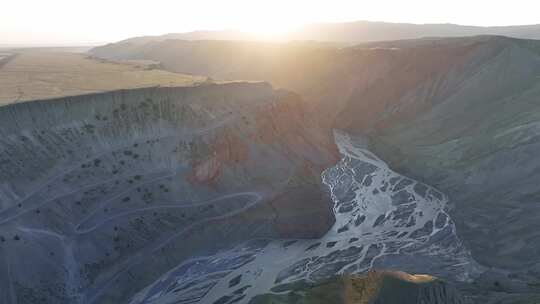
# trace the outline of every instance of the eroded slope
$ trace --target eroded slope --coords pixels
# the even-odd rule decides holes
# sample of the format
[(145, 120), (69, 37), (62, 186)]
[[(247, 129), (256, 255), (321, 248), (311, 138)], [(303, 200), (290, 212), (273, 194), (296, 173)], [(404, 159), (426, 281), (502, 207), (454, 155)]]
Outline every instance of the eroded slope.
[(0, 303), (119, 303), (189, 257), (211, 253), (251, 237), (311, 237), (324, 234), (333, 222), (330, 199), (320, 184), (319, 173), (335, 161), (334, 147), (305, 114), (302, 100), (295, 94), (274, 90), (265, 83), (233, 83), (184, 88), (159, 88), (128, 90), (16, 104), (0, 108), (1, 133), (0, 146)]

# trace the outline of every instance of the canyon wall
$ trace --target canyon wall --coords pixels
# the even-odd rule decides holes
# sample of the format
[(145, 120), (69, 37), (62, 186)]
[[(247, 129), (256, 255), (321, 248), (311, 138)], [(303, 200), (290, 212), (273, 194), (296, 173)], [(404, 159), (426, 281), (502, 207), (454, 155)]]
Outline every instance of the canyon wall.
[(194, 256), (214, 253), (249, 238), (270, 237), (316, 237), (325, 233), (334, 222), (329, 194), (320, 182), (320, 173), (338, 159), (334, 143), (306, 115), (304, 101), (293, 93), (275, 90), (267, 83), (229, 83), (182, 88), (150, 88), (118, 91), (9, 105), (0, 108), (0, 303), (120, 303), (178, 264)]

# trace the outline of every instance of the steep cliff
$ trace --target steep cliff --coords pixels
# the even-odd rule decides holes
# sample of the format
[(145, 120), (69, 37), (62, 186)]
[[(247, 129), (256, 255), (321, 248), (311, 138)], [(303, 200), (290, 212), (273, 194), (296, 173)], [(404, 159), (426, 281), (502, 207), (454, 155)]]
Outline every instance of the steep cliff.
[(0, 108), (0, 303), (120, 303), (173, 267), (192, 257), (214, 253), (249, 238), (314, 237), (324, 234), (334, 222), (330, 198), (320, 181), (320, 172), (337, 161), (337, 153), (332, 142), (316, 126), (306, 114), (303, 100), (295, 94), (274, 90), (266, 83), (231, 83), (181, 88), (152, 88), (125, 90), (8, 105)]
[[(369, 148), (396, 170), (413, 178), (429, 183), (450, 197), (449, 213), (456, 223), (457, 233), (471, 251), (474, 259), (484, 266), (500, 269), (494, 273), (488, 272), (484, 275), (485, 282), (477, 293), (489, 293), (496, 298), (501, 297), (511, 304), (513, 297), (522, 300), (540, 292), (537, 283), (540, 279), (539, 239), (538, 220), (540, 213), (538, 198), (539, 187), (538, 136), (540, 81), (540, 44), (536, 41), (519, 40), (500, 37), (485, 37), (468, 46), (457, 62), (449, 60), (449, 56), (433, 57), (428, 56), (433, 47), (446, 50), (460, 44), (460, 40), (438, 42), (435, 46), (423, 43), (405, 42), (383, 43), (381, 47), (400, 49), (411, 54), (425, 54), (412, 64), (407, 61), (396, 61), (388, 76), (355, 93), (342, 109), (335, 124), (338, 128), (366, 135), (370, 138)], [(431, 60), (436, 62), (423, 65)], [(478, 302), (489, 302), (485, 299)]]
[[(210, 76), (217, 79), (251, 79), (268, 81), (275, 86), (292, 90), (302, 95), (308, 102), (312, 114), (324, 128), (331, 128), (337, 120), (341, 126), (341, 119), (353, 120), (364, 125), (376, 119), (389, 102), (397, 102), (401, 95), (426, 81), (437, 81), (437, 77), (460, 67), (476, 57), (481, 56), (476, 60), (483, 60), (481, 52), (495, 52), (498, 47), (496, 41), (507, 39), (487, 36), (482, 37), (414, 40), (365, 44), (346, 48), (324, 48), (317, 45), (286, 43), (273, 43), (230, 41), (196, 41), (166, 40), (137, 45), (122, 42), (92, 49), (91, 53), (98, 57), (118, 59), (147, 59), (159, 61), (165, 69), (176, 72)], [(350, 117), (336, 117), (347, 103)], [(424, 106), (426, 99), (419, 95), (418, 102), (410, 102), (416, 107)]]
[[(538, 148), (538, 106), (540, 66), (540, 44), (535, 41), (518, 40), (500, 37), (490, 37), (473, 47), (457, 62), (449, 62), (448, 56), (436, 63), (411, 65), (404, 61), (395, 65), (390, 76), (356, 93), (341, 111), (336, 122), (339, 128), (368, 135), (371, 140), (370, 149), (400, 172), (430, 183), (449, 195), (455, 207), (451, 212), (458, 226), (459, 233), (468, 243), (476, 259), (486, 265), (519, 269), (538, 265), (538, 230), (534, 228), (540, 211), (535, 196), (539, 189), (536, 184), (538, 163), (535, 155)], [(421, 54), (433, 47), (424, 45), (410, 46), (408, 52)], [(371, 115), (361, 120), (353, 113), (365, 113), (369, 108)], [(432, 57), (422, 56), (424, 62)], [(400, 47), (400, 43), (394, 43), (394, 47)]]

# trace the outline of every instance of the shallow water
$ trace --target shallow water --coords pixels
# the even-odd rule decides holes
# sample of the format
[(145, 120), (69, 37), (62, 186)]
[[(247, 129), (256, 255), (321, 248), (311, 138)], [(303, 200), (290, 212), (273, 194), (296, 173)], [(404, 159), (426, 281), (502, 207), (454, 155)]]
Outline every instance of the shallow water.
[(322, 238), (314, 240), (250, 240), (235, 248), (210, 256), (190, 260), (177, 267), (135, 296), (130, 303), (248, 303), (254, 296), (266, 293), (287, 292), (287, 284), (304, 281), (317, 282), (339, 274), (362, 273), (372, 268), (391, 268), (416, 273), (427, 273), (453, 280), (468, 280), (475, 268), (469, 253), (456, 235), (455, 226), (445, 209), (448, 200), (445, 195), (432, 187), (403, 176), (393, 171), (381, 160), (363, 148), (362, 141), (336, 131), (335, 138), (343, 158), (339, 163), (323, 172), (322, 179), (331, 191), (336, 221), (333, 227)]

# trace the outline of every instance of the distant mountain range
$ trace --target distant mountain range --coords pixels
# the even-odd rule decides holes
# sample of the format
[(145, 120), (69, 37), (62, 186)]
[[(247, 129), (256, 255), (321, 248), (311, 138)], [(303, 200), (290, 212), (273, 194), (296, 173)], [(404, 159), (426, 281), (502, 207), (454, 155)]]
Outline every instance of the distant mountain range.
[(347, 44), (355, 44), (367, 42), (391, 40), (412, 39), (427, 37), (448, 37), (490, 35), (498, 35), (529, 39), (540, 39), (540, 24), (530, 25), (486, 27), (451, 24), (420, 24), (357, 21), (341, 23), (317, 23), (308, 25), (278, 38), (263, 38), (259, 35), (235, 30), (207, 31), (198, 31), (182, 33), (172, 33), (159, 36), (149, 36), (130, 38), (123, 42), (144, 43), (151, 41), (159, 41), (171, 39), (188, 40), (269, 40), (284, 41), (292, 40), (333, 42)]

